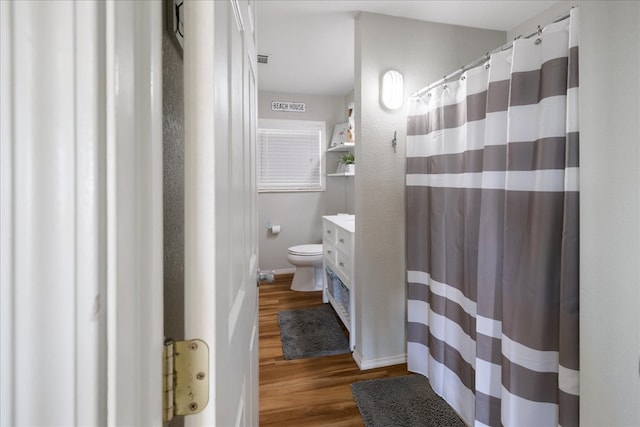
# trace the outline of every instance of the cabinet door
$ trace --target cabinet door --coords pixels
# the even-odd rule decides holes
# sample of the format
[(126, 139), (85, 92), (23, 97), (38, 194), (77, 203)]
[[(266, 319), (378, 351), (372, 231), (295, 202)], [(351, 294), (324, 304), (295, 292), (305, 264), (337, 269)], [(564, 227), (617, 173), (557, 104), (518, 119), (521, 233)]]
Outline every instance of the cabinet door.
[(339, 227), (336, 227), (336, 239), (335, 243), (337, 248), (344, 252), (350, 257), (351, 255), (352, 242), (353, 238), (353, 234), (350, 232)]
[(336, 267), (338, 271), (336, 272), (341, 278), (346, 286), (351, 290), (351, 259), (349, 255), (343, 251), (338, 249), (336, 252)]
[(323, 247), (325, 260), (332, 266), (335, 266), (336, 262), (336, 249), (332, 242), (331, 242), (327, 240), (323, 240)]
[(324, 220), (323, 223), (323, 241), (325, 241), (336, 244), (336, 229), (337, 227), (332, 223), (330, 221)]

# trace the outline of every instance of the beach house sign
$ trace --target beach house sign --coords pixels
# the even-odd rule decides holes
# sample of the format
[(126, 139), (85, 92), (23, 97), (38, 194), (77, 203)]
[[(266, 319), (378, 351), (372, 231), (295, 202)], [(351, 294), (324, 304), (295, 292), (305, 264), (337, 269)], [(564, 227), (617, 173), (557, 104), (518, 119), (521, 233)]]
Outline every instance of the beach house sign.
[(271, 105), (272, 111), (289, 112), (305, 112), (306, 108), (306, 103), (300, 103), (284, 101), (272, 101)]

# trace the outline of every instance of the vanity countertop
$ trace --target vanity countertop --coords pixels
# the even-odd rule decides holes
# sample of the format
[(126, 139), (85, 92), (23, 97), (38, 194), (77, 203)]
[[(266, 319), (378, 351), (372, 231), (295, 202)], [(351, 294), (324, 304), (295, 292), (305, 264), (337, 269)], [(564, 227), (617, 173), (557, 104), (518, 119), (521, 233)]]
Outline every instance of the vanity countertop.
[(329, 215), (327, 216), (323, 216), (324, 219), (328, 220), (350, 232), (355, 233), (355, 215)]

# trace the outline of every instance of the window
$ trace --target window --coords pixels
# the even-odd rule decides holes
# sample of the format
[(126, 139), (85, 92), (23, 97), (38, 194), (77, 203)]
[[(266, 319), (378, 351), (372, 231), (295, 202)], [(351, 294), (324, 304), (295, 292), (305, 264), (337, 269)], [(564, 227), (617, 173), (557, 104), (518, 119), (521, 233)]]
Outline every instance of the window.
[(309, 121), (260, 119), (257, 134), (257, 184), (259, 192), (312, 191), (321, 191), (325, 190), (324, 167), (324, 144), (325, 122)]

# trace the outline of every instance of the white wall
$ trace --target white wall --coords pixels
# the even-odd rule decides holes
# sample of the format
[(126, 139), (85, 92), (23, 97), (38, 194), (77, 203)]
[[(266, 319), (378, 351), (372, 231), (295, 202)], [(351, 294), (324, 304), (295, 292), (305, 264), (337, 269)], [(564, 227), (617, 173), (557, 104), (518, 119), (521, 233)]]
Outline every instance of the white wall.
[(567, 13), (572, 7), (577, 5), (578, 1), (569, 1), (565, 0), (563, 1), (559, 1), (551, 7), (543, 12), (513, 28), (507, 32), (507, 40), (510, 41), (519, 36), (525, 37), (531, 34), (537, 30), (537, 26), (540, 25), (542, 29), (548, 24)]
[(640, 335), (640, 41), (640, 2), (584, 1), (580, 3), (581, 23), (580, 41), (581, 203), (581, 235), (580, 358), (581, 426), (617, 425), (622, 426), (640, 426), (640, 379), (639, 375)]
[[(301, 192), (259, 193), (258, 200), (259, 262), (260, 270), (283, 270), (295, 268), (286, 259), (288, 247), (300, 244), (321, 243), (322, 237), (321, 216), (346, 212), (347, 198), (347, 181), (354, 178), (334, 177), (326, 177), (326, 192)], [(327, 126), (326, 133), (326, 144), (330, 142), (335, 124), (347, 122), (344, 96), (333, 96), (290, 94), (260, 91), (258, 97), (258, 118), (297, 120), (325, 121)], [(271, 101), (305, 102), (306, 113), (291, 113), (275, 112), (271, 110)], [(335, 172), (338, 153), (327, 153), (326, 167), (329, 172)], [(264, 226), (270, 219), (273, 224), (281, 225), (281, 233), (277, 235), (270, 234)]]
[[(355, 73), (356, 143), (355, 207), (356, 221), (356, 242), (355, 246), (357, 338), (356, 351), (364, 361), (397, 360), (398, 356), (406, 354), (405, 311), (406, 302), (405, 223), (405, 175), (406, 107), (396, 112), (385, 111), (378, 105), (380, 76), (391, 67), (404, 74), (405, 99), (413, 92), (505, 43), (507, 35), (503, 32), (432, 23), (361, 12), (356, 19)], [(397, 154), (393, 150), (390, 143), (397, 130)]]
[[(163, 225), (164, 289), (164, 336), (177, 340), (184, 340), (184, 171), (184, 66), (182, 56), (182, 49), (173, 35), (168, 29), (168, 16), (171, 16), (173, 3), (167, 1), (164, 8), (162, 33), (163, 87)], [(171, 422), (172, 427), (178, 427), (184, 423), (178, 417)]]

